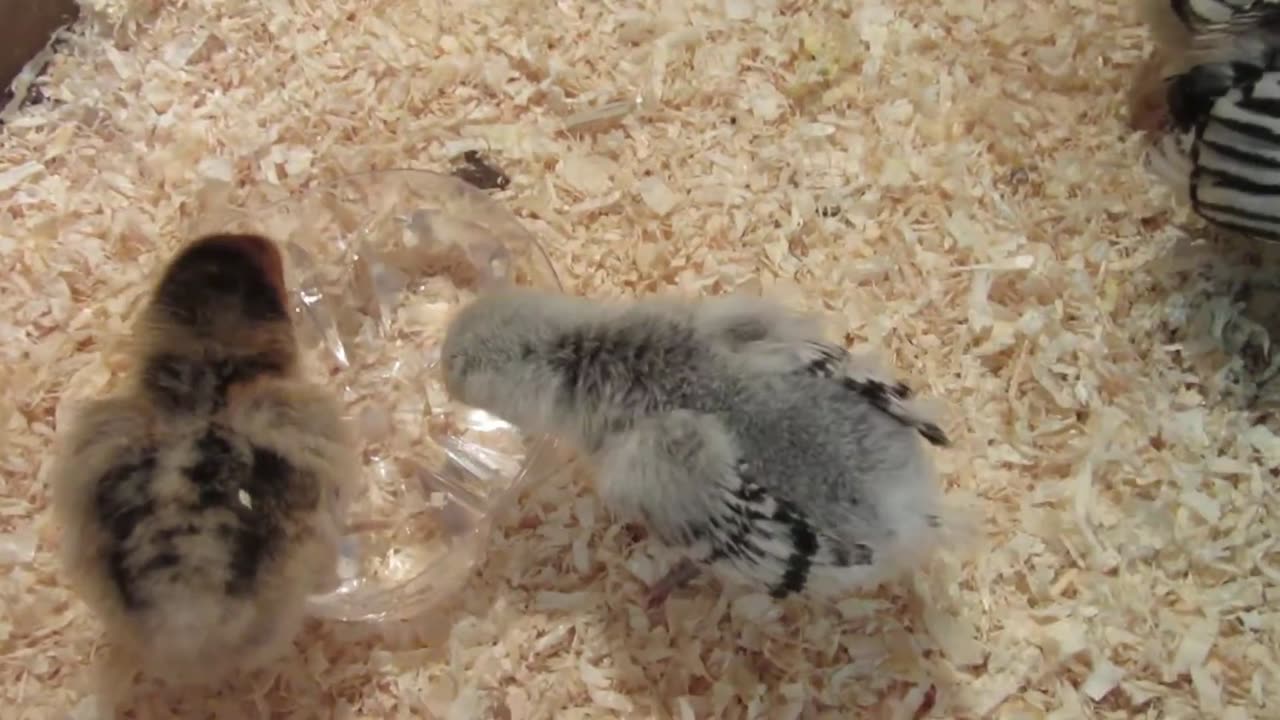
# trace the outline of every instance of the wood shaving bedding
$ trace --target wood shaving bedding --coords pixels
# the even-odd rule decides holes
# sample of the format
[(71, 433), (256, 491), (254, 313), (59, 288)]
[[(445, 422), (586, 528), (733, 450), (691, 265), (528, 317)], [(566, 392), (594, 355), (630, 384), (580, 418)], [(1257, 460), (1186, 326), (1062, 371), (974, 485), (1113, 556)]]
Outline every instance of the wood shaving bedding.
[(833, 333), (875, 350), (947, 406), (955, 447), (936, 456), (953, 495), (979, 512), (986, 541), (896, 585), (825, 608), (769, 599), (703, 581), (672, 599), (656, 625), (642, 609), (643, 587), (672, 560), (602, 510), (585, 469), (568, 470), (528, 491), (497, 531), (479, 575), (450, 609), (380, 628), (314, 622), (299, 641), (299, 656), (221, 693), (182, 695), (142, 688), (130, 702), (137, 717), (742, 718), (1112, 718), (1280, 718), (1277, 589), (1280, 577), (1276, 484), (1280, 438), (1230, 402), (1193, 336), (1180, 334), (1207, 279), (1163, 266), (1188, 219), (1140, 169), (1141, 140), (1126, 129), (1126, 85), (1150, 48), (1126, 2), (1097, 0), (830, 0), (687, 0), (338, 3), (334, 0), (85, 0), (85, 19), (40, 82), (46, 101), (6, 115), (0, 146), (0, 420), (6, 451), (0, 459), (0, 692), (17, 717), (95, 717), (104, 700), (92, 669), (103, 657), (96, 624), (60, 583), (41, 469), (67, 400), (103, 392), (120, 372), (117, 346), (152, 269), (221, 206), (277, 199), (355, 171), (411, 166), (447, 172), (472, 150), (492, 159), (511, 180), (496, 196), (545, 244), (569, 290), (592, 294), (761, 292), (826, 315)]

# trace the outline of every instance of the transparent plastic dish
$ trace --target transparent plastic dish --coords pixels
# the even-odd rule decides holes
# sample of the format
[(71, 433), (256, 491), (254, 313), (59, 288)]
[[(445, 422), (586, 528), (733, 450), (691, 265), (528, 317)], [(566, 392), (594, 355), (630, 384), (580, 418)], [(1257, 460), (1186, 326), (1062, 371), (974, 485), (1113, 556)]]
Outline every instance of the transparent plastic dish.
[(550, 438), (527, 437), (494, 416), (451, 402), (441, 383), (436, 366), (445, 326), (453, 311), (489, 287), (509, 283), (560, 289), (560, 282), (543, 249), (511, 214), (480, 190), (455, 177), (425, 171), (391, 170), (349, 176), (261, 208), (243, 208), (217, 220), (215, 230), (260, 233), (278, 242), (283, 249), (296, 326), (308, 375), (340, 391), (364, 448), (363, 484), (349, 513), (338, 587), (309, 601), (313, 616), (350, 621), (404, 620), (427, 612), (460, 591), (486, 550), (494, 513), (549, 463), (555, 448)]

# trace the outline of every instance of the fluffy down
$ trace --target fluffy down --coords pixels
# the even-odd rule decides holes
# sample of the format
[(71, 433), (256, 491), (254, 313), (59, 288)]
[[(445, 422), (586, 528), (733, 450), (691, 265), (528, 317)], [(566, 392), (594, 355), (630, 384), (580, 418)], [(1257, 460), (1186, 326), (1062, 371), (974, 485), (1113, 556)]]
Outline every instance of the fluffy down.
[(126, 392), (87, 404), (62, 439), (50, 473), (55, 509), (63, 529), (62, 553), (72, 585), (103, 621), (109, 639), (147, 671), (178, 683), (215, 681), (233, 670), (257, 667), (285, 652), (301, 624), (304, 599), (335, 579), (340, 516), (357, 463), (336, 401), (324, 390), (296, 379), (295, 347), (287, 313), (278, 254), (266, 239), (217, 236), (192, 243), (171, 262), (141, 319), (133, 376)]
[[(1147, 157), (1151, 171), (1175, 191), (1178, 198), (1217, 233), (1244, 241), (1280, 242), (1280, 3), (1275, 0), (1144, 0), (1143, 10), (1158, 48), (1134, 85), (1131, 108), (1135, 127), (1149, 132), (1153, 142)], [(1243, 312), (1255, 299), (1280, 290), (1275, 268), (1265, 266), (1252, 277), (1234, 279), (1226, 293), (1204, 299), (1211, 337), (1225, 352), (1239, 358), (1259, 392), (1280, 374), (1280, 356), (1271, 352), (1265, 307)]]
[[(682, 550), (693, 564), (782, 597), (797, 593), (828, 596), (881, 582), (906, 569), (937, 544), (942, 531), (941, 494), (922, 439), (945, 446), (946, 434), (914, 407), (907, 387), (852, 363), (845, 350), (821, 339), (815, 322), (761, 300), (735, 296), (698, 301), (652, 298), (633, 303), (612, 303), (514, 289), (481, 298), (460, 313), (451, 325), (443, 352), (446, 380), (453, 396), (532, 431), (555, 433), (592, 455), (600, 468), (599, 490), (605, 503), (618, 515), (643, 521), (660, 541)], [(653, 588), (653, 602), (680, 583), (663, 580)], [(673, 571), (683, 581), (693, 574), (688, 563)]]

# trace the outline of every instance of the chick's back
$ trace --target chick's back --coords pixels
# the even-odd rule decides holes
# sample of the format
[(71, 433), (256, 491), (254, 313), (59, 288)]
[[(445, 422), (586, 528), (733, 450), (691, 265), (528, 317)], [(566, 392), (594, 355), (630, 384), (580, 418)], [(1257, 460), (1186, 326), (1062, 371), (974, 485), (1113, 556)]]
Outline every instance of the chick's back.
[(107, 564), (124, 610), (146, 612), (180, 599), (179, 606), (201, 595), (230, 599), (252, 599), (260, 576), (286, 551), (288, 537), (306, 529), (297, 521), (319, 509), (319, 485), (317, 477), (291, 464), (282, 453), (256, 443), (235, 425), (233, 418), (167, 418), (151, 443), (132, 449), (97, 481), (94, 503), (107, 551)]
[[(122, 426), (122, 411), (136, 414), (133, 436), (113, 435), (82, 436), (79, 467), (57, 479), (68, 535), (64, 540), (73, 577), (90, 603), (103, 617), (111, 637), (138, 652), (142, 662), (176, 678), (216, 676), (237, 666), (252, 667), (276, 654), (297, 630), (306, 594), (321, 589), (336, 564), (338, 474), (351, 467), (340, 444), (325, 448), (304, 428), (282, 424), (282, 413), (264, 406), (260, 398), (246, 394), (220, 415), (183, 417), (156, 413), (142, 404), (108, 400), (87, 411), (82, 429), (90, 431), (96, 420)], [(77, 503), (64, 496), (82, 494)]]
[[(860, 525), (863, 531), (901, 526), (897, 514), (908, 500), (924, 511), (932, 506), (936, 488), (930, 461), (916, 430), (882, 411), (862, 395), (843, 386), (838, 380), (799, 371), (786, 373), (760, 371), (738, 357), (730, 349), (703, 335), (672, 304), (648, 303), (558, 334), (550, 344), (552, 363), (584, 412), (587, 433), (623, 430), (640, 417), (683, 409), (716, 417), (736, 440), (741, 460), (757, 483), (830, 526)], [(603, 439), (587, 442), (588, 447), (598, 446)], [(926, 513), (912, 512), (922, 522)]]
[(822, 527), (843, 528), (888, 550), (914, 542), (912, 535), (933, 535), (927, 516), (936, 512), (939, 496), (932, 463), (917, 432), (832, 380), (798, 373), (778, 376), (756, 375), (739, 392), (727, 398), (716, 416), (740, 442), (739, 449), (753, 479), (776, 496), (793, 504)]

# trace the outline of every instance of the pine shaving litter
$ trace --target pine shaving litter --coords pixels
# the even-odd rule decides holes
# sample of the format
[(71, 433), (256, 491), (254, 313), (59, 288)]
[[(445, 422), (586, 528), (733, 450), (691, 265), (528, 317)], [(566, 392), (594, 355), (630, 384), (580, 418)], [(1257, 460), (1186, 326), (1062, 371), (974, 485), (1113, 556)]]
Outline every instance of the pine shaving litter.
[[(1079, 0), (898, 1), (634, 0), (629, 3), (381, 0), (377, 2), (85, 0), (85, 16), (37, 83), (44, 101), (6, 110), (0, 140), (0, 427), (6, 449), (0, 461), (0, 692), (19, 717), (101, 718), (116, 701), (136, 717), (756, 718), (934, 717), (939, 718), (1280, 718), (1280, 553), (1277, 490), (1280, 437), (1231, 400), (1223, 363), (1186, 329), (1205, 304), (1202, 273), (1168, 269), (1188, 218), (1140, 167), (1142, 140), (1125, 127), (1128, 81), (1151, 48), (1126, 3)], [(973, 500), (984, 540), (973, 552), (942, 553), (918, 577), (828, 606), (772, 601), (702, 578), (654, 615), (643, 610), (644, 586), (672, 561), (599, 507), (588, 470), (565, 471), (528, 492), (498, 528), (482, 568), (455, 605), (416, 621), (372, 627), (312, 622), (298, 642), (298, 654), (220, 694), (103, 685), (100, 628), (62, 584), (42, 467), (73, 403), (111, 388), (125, 365), (119, 342), (154, 270), (213, 206), (278, 196), (353, 172), (407, 165), (448, 172), (468, 149), (484, 151), (513, 181), (497, 195), (547, 247), (571, 291), (592, 294), (760, 292), (818, 312), (851, 344), (877, 350), (927, 395), (945, 402), (955, 447), (935, 455), (949, 488)], [(424, 305), (395, 320), (412, 325), (438, 311)]]

